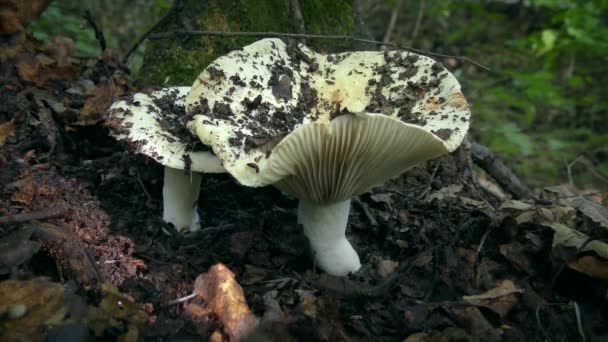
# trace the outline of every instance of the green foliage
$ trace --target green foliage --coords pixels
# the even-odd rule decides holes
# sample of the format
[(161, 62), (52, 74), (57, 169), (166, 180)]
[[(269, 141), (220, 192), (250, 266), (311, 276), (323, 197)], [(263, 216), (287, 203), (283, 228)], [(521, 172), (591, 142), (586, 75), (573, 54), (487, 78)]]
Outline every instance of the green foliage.
[[(58, 35), (68, 37), (74, 41), (76, 53), (87, 55), (99, 54), (99, 46), (97, 42), (93, 31), (82, 17), (84, 10), (80, 11), (77, 9), (68, 9), (59, 7), (56, 2), (51, 4), (38, 20), (36, 20), (27, 27), (28, 32), (32, 33), (35, 37), (43, 42), (48, 43), (53, 37)], [(111, 43), (115, 43), (114, 37), (107, 37)]]
[[(608, 103), (604, 100), (608, 90), (608, 24), (608, 0), (532, 0), (524, 3), (506, 5), (501, 3), (448, 1), (434, 4), (433, 11), (441, 16), (426, 24), (441, 27), (443, 21), (448, 21), (445, 34), (434, 32), (444, 40), (438, 44), (447, 48), (467, 46), (457, 54), (464, 54), (489, 66), (494, 73), (487, 73), (463, 69), (459, 77), (465, 86), (465, 93), (473, 107), (474, 119), (473, 136), (510, 159), (516, 170), (533, 183), (544, 184), (564, 181), (564, 161), (570, 161), (583, 154), (594, 160), (600, 171), (608, 172)], [(583, 183), (590, 184), (592, 180), (588, 177)]]

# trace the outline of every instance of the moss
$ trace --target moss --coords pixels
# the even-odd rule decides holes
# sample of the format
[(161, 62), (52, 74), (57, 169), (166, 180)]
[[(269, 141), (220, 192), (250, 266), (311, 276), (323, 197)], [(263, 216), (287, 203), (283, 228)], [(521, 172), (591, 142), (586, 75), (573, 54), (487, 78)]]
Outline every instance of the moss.
[[(183, 11), (161, 26), (157, 32), (185, 29), (214, 31), (255, 31), (292, 32), (292, 25), (289, 4), (287, 0), (219, 0), (199, 1), (191, 0), (186, 3)], [(141, 86), (160, 86), (189, 85), (208, 64), (225, 53), (253, 42), (257, 38), (217, 37), (203, 37), (192, 36), (178, 38), (149, 41), (144, 56), (144, 62), (137, 79)], [(323, 34), (348, 34), (354, 26), (354, 21), (351, 1), (343, 0), (306, 0), (300, 2), (307, 32)], [(345, 48), (345, 42), (327, 41), (316, 41), (311, 45), (317, 49), (333, 51)]]

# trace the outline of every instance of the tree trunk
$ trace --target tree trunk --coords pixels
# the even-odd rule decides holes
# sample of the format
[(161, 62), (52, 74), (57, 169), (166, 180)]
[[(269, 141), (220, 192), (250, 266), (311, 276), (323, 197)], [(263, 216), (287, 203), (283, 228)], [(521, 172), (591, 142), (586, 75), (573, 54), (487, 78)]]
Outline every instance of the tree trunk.
[[(179, 30), (281, 32), (302, 31), (302, 26), (306, 33), (316, 34), (347, 35), (356, 34), (358, 27), (351, 0), (309, 0), (301, 1), (279, 0), (210, 0), (206, 1), (192, 0), (174, 0), (179, 2), (175, 12), (160, 25), (156, 32), (163, 32)], [(208, 37), (193, 36), (174, 39), (150, 40), (147, 45), (139, 80), (143, 85), (170, 86), (190, 85), (198, 75), (210, 62), (232, 50), (251, 43), (259, 38), (227, 37)], [(311, 41), (306, 43), (317, 50), (334, 51), (352, 49), (348, 42), (326, 41)], [(291, 6), (299, 3), (301, 11), (293, 11)], [(301, 16), (303, 23), (297, 19)]]

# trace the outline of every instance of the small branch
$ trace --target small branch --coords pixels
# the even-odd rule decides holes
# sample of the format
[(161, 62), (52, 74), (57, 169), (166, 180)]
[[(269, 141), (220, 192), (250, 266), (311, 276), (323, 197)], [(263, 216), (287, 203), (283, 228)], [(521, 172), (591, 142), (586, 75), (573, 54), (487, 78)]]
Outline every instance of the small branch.
[(95, 36), (100, 46), (102, 54), (106, 49), (106, 43), (104, 35), (102, 31), (97, 24), (91, 12), (92, 11), (86, 10), (84, 16), (84, 18), (93, 29), (95, 34)]
[(414, 28), (411, 35), (411, 39), (413, 42), (416, 38), (419, 32), (420, 27), (424, 12), (425, 6), (425, 0), (421, 0), (419, 4), (419, 7), (417, 16)]
[(181, 8), (182, 0), (175, 0), (172, 6), (166, 14), (155, 24), (140, 36), (134, 44), (129, 50), (123, 58), (123, 64), (128, 65), (128, 62), (131, 56), (138, 48), (145, 39), (154, 31), (176, 12), (178, 8)]
[(375, 45), (387, 46), (402, 50), (413, 52), (418, 54), (441, 58), (451, 58), (468, 63), (491, 73), (491, 69), (465, 56), (458, 56), (432, 52), (424, 50), (401, 45), (394, 43), (386, 43), (372, 39), (358, 38), (346, 35), (329, 35), (311, 34), (291, 33), (269, 32), (235, 32), (213, 31), (201, 31), (195, 30), (185, 31), (175, 31), (150, 34), (147, 38), (152, 40), (159, 39), (168, 39), (186, 36), (232, 37), (255, 37), (278, 38), (313, 39), (340, 40)]
[(532, 191), (490, 150), (486, 147), (475, 142), (471, 142), (471, 152), (474, 161), (491, 176), (506, 190), (517, 198), (524, 199), (533, 197)]
[(174, 305), (188, 300), (197, 296), (197, 292), (195, 290), (194, 292), (188, 295), (168, 302), (168, 305)]
[(568, 178), (569, 182), (570, 185), (574, 186), (574, 181), (572, 175), (572, 169), (583, 157), (584, 156), (580, 155), (573, 161), (569, 163), (566, 163), (567, 173)]
[(13, 215), (4, 216), (0, 217), (0, 225), (5, 224), (16, 224), (25, 223), (31, 221), (36, 221), (54, 218), (58, 218), (63, 217), (68, 214), (68, 210), (65, 206), (60, 206), (55, 208), (49, 208), (37, 211), (32, 212)]
[(371, 213), (368, 207), (363, 203), (362, 203), (358, 197), (353, 197), (351, 200), (354, 206), (355, 206), (360, 210), (362, 211), (368, 222), (371, 226), (378, 226), (378, 222), (377, 221)]
[(417, 198), (419, 200), (421, 200), (425, 198), (431, 189), (432, 187), (432, 183), (433, 181), (440, 164), (441, 163), (437, 163), (431, 175), (427, 185), (425, 189)]
[(394, 9), (391, 15), (390, 21), (384, 36), (383, 43), (389, 43), (391, 39), (392, 32), (394, 31), (397, 20), (402, 6), (403, 0), (398, 0)]

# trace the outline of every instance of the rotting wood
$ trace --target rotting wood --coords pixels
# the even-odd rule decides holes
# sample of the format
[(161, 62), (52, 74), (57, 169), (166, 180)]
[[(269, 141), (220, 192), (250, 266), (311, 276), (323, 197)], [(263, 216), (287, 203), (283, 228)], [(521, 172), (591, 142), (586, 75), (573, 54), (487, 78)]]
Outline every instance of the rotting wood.
[(52, 208), (48, 208), (37, 211), (19, 214), (13, 215), (9, 215), (0, 217), (0, 225), (7, 224), (17, 224), (29, 222), (29, 221), (42, 220), (54, 218), (60, 218), (66, 216), (68, 212), (68, 208), (64, 206), (59, 206)]

